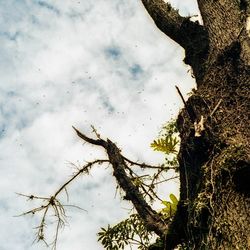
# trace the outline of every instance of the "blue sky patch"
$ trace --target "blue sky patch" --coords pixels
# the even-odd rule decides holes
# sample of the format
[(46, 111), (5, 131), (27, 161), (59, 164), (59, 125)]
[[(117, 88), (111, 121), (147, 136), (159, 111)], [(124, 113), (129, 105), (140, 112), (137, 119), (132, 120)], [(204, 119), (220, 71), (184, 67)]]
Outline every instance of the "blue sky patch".
[(115, 107), (111, 104), (109, 97), (105, 94), (104, 95), (101, 89), (100, 91), (100, 99), (103, 106), (109, 113), (113, 113), (115, 111)]
[(4, 124), (0, 124), (0, 139), (5, 136), (6, 132), (6, 125)]
[(120, 58), (122, 53), (121, 54), (121, 50), (117, 47), (113, 46), (115, 47), (109, 47), (105, 49), (105, 53), (107, 57), (111, 58), (116, 60)]
[(15, 41), (16, 41), (17, 37), (20, 35), (19, 32), (14, 32), (13, 34), (9, 32), (0, 32), (0, 36), (1, 36), (8, 39), (8, 40)]
[(108, 110), (108, 112), (112, 113), (116, 110), (115, 109), (108, 99), (104, 99), (102, 102), (103, 106)]
[(137, 78), (139, 76), (143, 73), (143, 70), (139, 64), (136, 64), (132, 65), (129, 69), (129, 70), (133, 78)]
[(87, 4), (86, 2), (86, 7), (82, 10), (76, 10), (72, 8), (73, 9), (69, 9), (68, 13), (67, 11), (67, 16), (71, 19), (79, 20), (83, 21), (86, 16), (91, 13), (91, 12), (93, 8), (93, 4), (92, 4), (88, 2)]
[(47, 3), (48, 2), (42, 1), (38, 1), (39, 2), (37, 2), (39, 6), (40, 4), (40, 6), (45, 8), (51, 11), (52, 11), (58, 15), (60, 14), (59, 8), (58, 10), (56, 7), (52, 5)]
[(11, 90), (10, 91), (6, 91), (8, 92), (6, 93), (8, 97), (11, 97), (16, 96), (16, 92)]

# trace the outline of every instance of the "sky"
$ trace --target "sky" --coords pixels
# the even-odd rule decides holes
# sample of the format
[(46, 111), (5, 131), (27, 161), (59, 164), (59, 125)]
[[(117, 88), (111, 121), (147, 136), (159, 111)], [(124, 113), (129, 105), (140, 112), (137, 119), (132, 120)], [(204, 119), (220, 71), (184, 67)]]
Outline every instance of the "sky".
[[(103, 138), (108, 138), (115, 142), (125, 155), (132, 160), (155, 164), (162, 163), (165, 156), (150, 149), (150, 143), (156, 138), (163, 124), (170, 119), (177, 116), (182, 104), (174, 86), (178, 85), (185, 96), (195, 85), (188, 66), (183, 63), (184, 54), (182, 49), (158, 30), (139, 0), (63, 0), (0, 0), (0, 119), (0, 166), (1, 176), (0, 186), (1, 190), (0, 203), (0, 250), (40, 250), (47, 249), (46, 245), (33, 243), (35, 236), (35, 228), (39, 222), (39, 216), (14, 217), (34, 207), (36, 203), (19, 196), (16, 193), (50, 196), (70, 177), (75, 170), (70, 163), (81, 166), (88, 161), (106, 157), (102, 150), (83, 143), (73, 131), (72, 125), (91, 137), (95, 135), (90, 131), (93, 124)], [(95, 250), (104, 249), (97, 241), (97, 233), (101, 227), (114, 224), (125, 218), (131, 205), (121, 200), (115, 190), (116, 184), (110, 168), (99, 166), (92, 169), (89, 176), (82, 176), (68, 187), (69, 203), (82, 207), (86, 212), (73, 208), (67, 208), (68, 224), (60, 233), (58, 243), (58, 250), (82, 250), (86, 249)], [(195, 0), (177, 1), (170, 1), (184, 15), (193, 15), (198, 13)], [(171, 193), (178, 195), (178, 183), (174, 182), (169, 184), (161, 193), (166, 197)], [(54, 230), (48, 225), (48, 234)]]

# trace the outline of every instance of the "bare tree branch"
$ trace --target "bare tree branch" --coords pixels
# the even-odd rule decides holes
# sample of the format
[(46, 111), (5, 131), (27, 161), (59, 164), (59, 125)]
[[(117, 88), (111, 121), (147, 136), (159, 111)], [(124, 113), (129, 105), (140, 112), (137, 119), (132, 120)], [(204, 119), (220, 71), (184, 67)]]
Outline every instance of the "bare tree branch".
[(107, 142), (101, 139), (95, 139), (97, 140), (87, 137), (87, 136), (83, 134), (73, 126), (72, 126), (75, 131), (76, 131), (77, 135), (85, 141), (89, 143), (94, 145), (103, 146), (105, 149), (107, 146)]
[[(29, 198), (27, 200), (40, 200), (43, 204), (39, 206), (25, 212), (18, 216), (22, 216), (31, 214), (33, 215), (37, 213), (42, 213), (42, 218), (39, 225), (35, 229), (37, 230), (36, 237), (35, 241), (40, 242), (38, 241), (43, 241), (47, 246), (51, 246), (53, 250), (56, 249), (57, 242), (59, 233), (59, 229), (63, 227), (67, 222), (66, 218), (67, 218), (64, 206), (65, 207), (67, 206), (87, 211), (75, 205), (66, 205), (62, 204), (58, 197), (61, 192), (65, 190), (67, 195), (66, 187), (74, 180), (79, 176), (84, 173), (88, 173), (90, 168), (94, 165), (104, 163), (110, 161), (106, 160), (97, 160), (88, 163), (81, 168), (66, 182), (50, 197), (44, 197), (33, 195), (28, 195), (17, 193), (18, 195)], [(47, 225), (46, 223), (49, 211), (53, 211), (56, 219), (56, 228), (54, 237), (52, 243), (47, 243), (45, 238), (45, 230)], [(89, 138), (86, 137), (88, 141)], [(89, 140), (92, 141), (92, 139)]]
[[(86, 211), (76, 205), (62, 204), (58, 197), (65, 190), (68, 201), (68, 198), (67, 188), (76, 178), (82, 174), (88, 174), (91, 168), (96, 164), (109, 163), (113, 166), (113, 174), (117, 181), (118, 185), (125, 193), (124, 199), (130, 200), (133, 204), (148, 231), (152, 231), (165, 239), (168, 230), (168, 226), (170, 219), (162, 218), (162, 216), (152, 209), (146, 201), (146, 197), (149, 197), (152, 201), (155, 198), (161, 200), (154, 191), (154, 187), (162, 182), (154, 184), (158, 178), (161, 172), (168, 170), (168, 168), (164, 168), (164, 166), (153, 166), (142, 163), (140, 164), (132, 161), (124, 157), (116, 145), (108, 139), (104, 141), (93, 127), (92, 128), (98, 139), (93, 139), (83, 134), (77, 129), (73, 127), (79, 137), (92, 145), (101, 146), (106, 150), (109, 159), (98, 159), (91, 162), (87, 162), (84, 166), (75, 169), (78, 170), (62, 185), (50, 196), (45, 196), (29, 195), (18, 193), (18, 195), (25, 197), (29, 200), (36, 200), (41, 201), (39, 205), (21, 214), (20, 216), (28, 215), (41, 214), (41, 220), (39, 224), (35, 229), (37, 230), (35, 241), (39, 242), (40, 241), (44, 242), (47, 246), (51, 246), (53, 250), (56, 249), (57, 242), (60, 228), (62, 228), (67, 222), (65, 207), (72, 207)], [(147, 176), (138, 176), (127, 164), (139, 166), (143, 169), (146, 168), (156, 169), (158, 173), (152, 177), (151, 184), (142, 183), (141, 185), (136, 184), (136, 181)], [(55, 232), (52, 243), (48, 243), (45, 234), (49, 213), (53, 213), (56, 219), (55, 224)]]
[(168, 36), (182, 46), (186, 46), (183, 42), (181, 37), (180, 30), (182, 24), (185, 20), (186, 18), (179, 15), (178, 11), (173, 8), (172, 7), (169, 3), (167, 3), (162, 0), (142, 0), (142, 2), (149, 14), (152, 18), (159, 29)]
[(197, 82), (199, 83), (203, 76), (203, 70), (204, 70), (202, 66), (206, 58), (208, 50), (208, 35), (206, 29), (201, 25), (197, 22), (192, 22), (189, 17), (184, 17), (179, 14), (170, 4), (162, 0), (141, 0), (146, 9), (158, 28), (169, 37), (176, 42), (185, 49), (186, 55), (184, 62), (192, 67), (194, 76), (197, 78)]
[(104, 147), (108, 155), (109, 161), (113, 167), (113, 173), (120, 187), (124, 190), (126, 199), (131, 201), (148, 229), (148, 230), (153, 231), (158, 235), (162, 237), (167, 233), (168, 225), (163, 220), (158, 213), (149, 206), (145, 200), (140, 192), (138, 187), (134, 185), (131, 179), (127, 175), (125, 171), (127, 167), (124, 158), (121, 154), (119, 149), (113, 142), (108, 139), (105, 141), (101, 139), (95, 140), (88, 137), (75, 128), (74, 128), (78, 136), (85, 141), (90, 143), (94, 145), (100, 145)]
[[(125, 161), (132, 165), (134, 165), (138, 166), (143, 169), (147, 168), (148, 169), (163, 169), (164, 167), (164, 164), (159, 165), (157, 166), (149, 165), (145, 163), (139, 163), (131, 160), (123, 156), (122, 156)], [(167, 166), (169, 167), (165, 167), (166, 170), (170, 170), (171, 169), (175, 170), (178, 168), (176, 167), (171, 167)]]
[[(166, 2), (162, 0), (142, 0), (142, 2), (149, 14), (152, 18), (159, 29), (168, 36), (179, 44), (184, 48), (186, 48), (187, 44), (186, 43), (187, 40), (191, 34), (185, 32), (185, 28), (183, 24), (187, 22), (194, 23), (189, 20), (191, 18), (181, 16), (178, 11), (171, 6), (171, 4)], [(197, 23), (197, 27), (199, 26)], [(184, 32), (185, 34), (182, 33)]]

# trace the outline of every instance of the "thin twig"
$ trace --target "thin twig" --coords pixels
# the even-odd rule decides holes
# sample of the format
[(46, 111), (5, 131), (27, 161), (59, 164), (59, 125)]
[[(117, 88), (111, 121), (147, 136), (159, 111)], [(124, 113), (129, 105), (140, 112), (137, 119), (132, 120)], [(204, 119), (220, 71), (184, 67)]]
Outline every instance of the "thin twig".
[(220, 105), (222, 101), (222, 100), (221, 98), (213, 110), (210, 115), (211, 118), (216, 111)]
[(162, 181), (161, 181), (154, 183), (156, 185), (161, 184), (161, 183), (169, 181), (175, 179), (179, 178), (179, 176), (173, 176), (175, 177), (171, 177)]
[(196, 115), (191, 105), (189, 108), (179, 88), (177, 87), (179, 86), (175, 86), (177, 90), (177, 91), (181, 98), (184, 104), (184, 106), (189, 116), (192, 123), (194, 123), (196, 119)]
[(158, 166), (154, 166), (143, 163), (138, 163), (131, 160), (123, 156), (122, 156), (124, 160), (133, 165), (140, 166), (142, 168), (157, 169), (161, 169), (162, 167), (162, 165)]
[(81, 174), (85, 171), (87, 171), (91, 166), (97, 164), (95, 163), (99, 163), (110, 162), (107, 160), (96, 160), (92, 162), (91, 162), (86, 165), (81, 169), (71, 178), (58, 189), (58, 192), (57, 190), (54, 196), (55, 197), (70, 183)]
[(101, 140), (100, 135), (97, 131), (95, 127), (92, 125), (91, 124), (92, 131), (96, 136), (99, 140), (100, 138)]
[[(75, 205), (63, 205), (57, 198), (57, 197), (63, 190), (66, 192), (67, 200), (68, 200), (67, 186), (80, 175), (85, 172), (88, 173), (89, 170), (93, 165), (102, 163), (109, 162), (109, 160), (96, 160), (94, 161), (89, 163), (84, 166), (80, 169), (66, 182), (57, 190), (53, 196), (49, 197), (43, 197), (18, 193), (18, 195), (25, 197), (26, 197), (30, 200), (36, 199), (41, 200), (43, 200), (45, 204), (42, 205), (38, 207), (32, 209), (18, 216), (22, 216), (30, 214), (35, 214), (35, 213), (43, 211), (42, 218), (40, 223), (38, 227), (35, 228), (39, 231), (37, 231), (37, 235), (35, 241), (43, 241), (46, 245), (47, 246), (52, 246), (52, 249), (56, 249), (56, 246), (59, 233), (59, 229), (65, 225), (67, 223), (66, 216), (65, 208), (66, 206), (75, 208), (83, 210), (87, 212), (87, 211)], [(49, 209), (53, 210), (57, 219), (56, 229), (54, 239), (53, 237), (53, 242), (49, 244), (45, 241), (44, 231), (45, 231), (46, 224), (46, 220)]]
[(177, 91), (181, 98), (183, 102), (186, 109), (187, 109), (187, 105), (185, 100), (179, 88), (177, 87), (179, 86), (175, 86), (177, 90)]

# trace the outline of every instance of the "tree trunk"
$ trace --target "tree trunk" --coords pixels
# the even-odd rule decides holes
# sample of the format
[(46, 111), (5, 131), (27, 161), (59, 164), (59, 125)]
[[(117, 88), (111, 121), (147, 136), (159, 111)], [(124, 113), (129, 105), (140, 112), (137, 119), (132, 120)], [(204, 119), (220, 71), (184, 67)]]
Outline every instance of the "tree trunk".
[(173, 249), (179, 244), (185, 245), (187, 249), (250, 249), (250, 155), (249, 116), (250, 104), (249, 100), (250, 68), (250, 39), (249, 35), (250, 17), (250, 0), (197, 0), (203, 21), (203, 25), (193, 22), (187, 17), (182, 17), (170, 5), (162, 0), (142, 0), (142, 2), (159, 29), (183, 47), (186, 53), (185, 62), (191, 66), (197, 83), (197, 89), (187, 101), (184, 109), (180, 112), (177, 123), (181, 139), (181, 148), (178, 156), (180, 167), (180, 200), (177, 212), (165, 239), (165, 249)]

